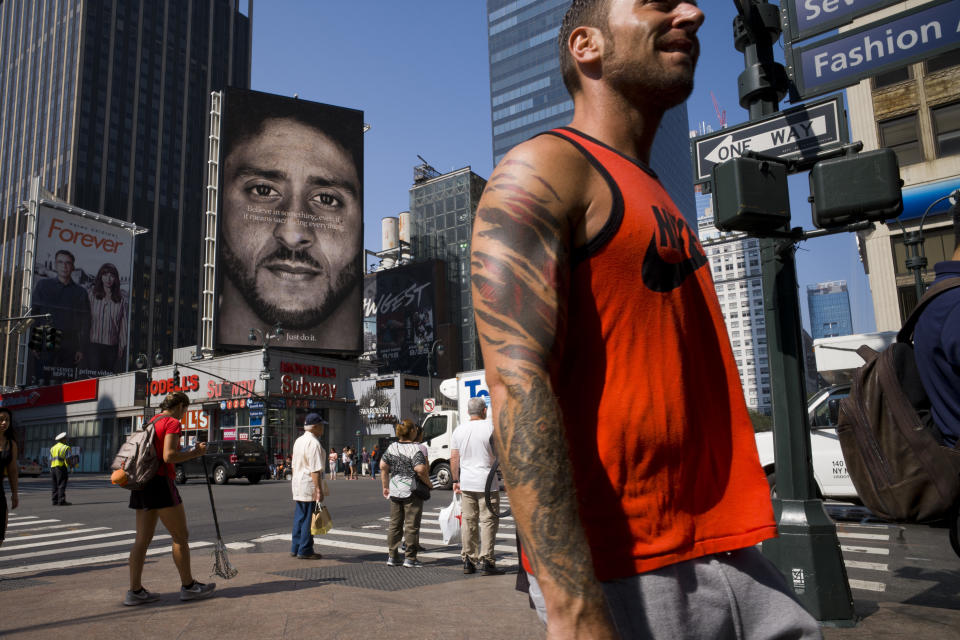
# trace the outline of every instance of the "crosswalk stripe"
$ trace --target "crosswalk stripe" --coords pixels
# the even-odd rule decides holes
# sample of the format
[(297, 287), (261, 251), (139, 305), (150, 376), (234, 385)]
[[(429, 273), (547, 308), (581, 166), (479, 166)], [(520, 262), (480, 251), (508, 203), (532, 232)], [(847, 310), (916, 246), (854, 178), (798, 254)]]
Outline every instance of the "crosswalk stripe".
[[(516, 538), (515, 534), (509, 533), (504, 533), (499, 532), (495, 535), (499, 539), (511, 540), (512, 542)], [(442, 534), (442, 530), (439, 528), (433, 528), (421, 527), (420, 530), (421, 534), (426, 533)]]
[[(74, 535), (91, 532), (109, 530), (109, 527), (91, 527), (93, 528), (80, 529), (78, 530), (74, 529), (67, 531), (60, 531), (52, 533), (13, 536), (7, 539), (8, 542), (14, 542), (18, 543), (25, 540), (33, 540), (43, 538), (61, 537), (67, 535)], [(5, 547), (2, 549), (7, 549), (11, 547)], [(62, 540), (65, 542), (68, 540)]]
[[(340, 535), (386, 541), (386, 532), (379, 534), (357, 531), (338, 529), (333, 529), (326, 535)], [(439, 546), (451, 546), (444, 543), (442, 539), (430, 538), (425, 538), (421, 535), (420, 540), (420, 544), (431, 544)], [(507, 549), (516, 552), (516, 547), (508, 545), (497, 545), (497, 549)], [(513, 536), (506, 536), (508, 539), (512, 540)], [(456, 543), (452, 546), (459, 546), (460, 543)], [(434, 532), (440, 533), (438, 529)], [(421, 529), (421, 534), (425, 530)]]
[(886, 584), (881, 582), (857, 580), (851, 578), (848, 582), (851, 589), (864, 590), (879, 592), (885, 592)]
[(24, 520), (37, 519), (39, 516), (15, 516), (11, 514), (8, 518), (8, 522), (19, 521)]
[(20, 529), (13, 533), (16, 535), (8, 535), (7, 540), (20, 537), (23, 533), (46, 530), (61, 529), (78, 526), (84, 526), (84, 523), (75, 522), (77, 523), (70, 523), (29, 528), (30, 529)]
[[(331, 539), (324, 536), (314, 536), (314, 546), (320, 545), (330, 547), (378, 553), (386, 553), (385, 545), (372, 545)], [(461, 558), (460, 552), (428, 551), (420, 551), (417, 558)], [(265, 535), (252, 541), (257, 542), (283, 541), (290, 542), (292, 536), (288, 533)], [(516, 551), (501, 554), (498, 546), (497, 555), (506, 558), (516, 558)], [(363, 534), (359, 537), (374, 536), (374, 534), (365, 534), (361, 532), (353, 532), (352, 535)]]
[(61, 522), (57, 519), (47, 519), (45, 520), (33, 520), (25, 522), (16, 522), (8, 524), (8, 528), (13, 527), (38, 524), (45, 523), (50, 523)]
[(849, 570), (851, 568), (878, 571), (889, 571), (888, 564), (866, 562), (851, 560), (844, 560), (844, 563)]
[(885, 548), (845, 545), (841, 545), (841, 551), (851, 553), (862, 553), (878, 555), (889, 555), (889, 549)]
[[(435, 518), (423, 517), (421, 520), (422, 523), (435, 524), (439, 525), (439, 519)], [(498, 526), (503, 529), (514, 529), (517, 527), (512, 524), (505, 524), (501, 522)], [(389, 517), (385, 520), (389, 521)]]
[[(129, 552), (118, 553), (98, 556), (80, 558), (6, 568), (0, 569), (0, 575), (12, 575), (22, 573), (27, 573), (47, 571), (97, 564), (107, 562), (114, 562), (128, 559)], [(148, 548), (146, 555), (152, 556), (172, 553), (169, 547)], [(212, 546), (213, 542), (198, 541), (189, 543), (189, 548), (194, 549)]]
[(85, 536), (73, 537), (63, 540), (47, 540), (40, 542), (36, 542), (0, 547), (0, 561), (5, 560), (7, 551), (18, 549), (35, 548), (43, 546), (49, 546), (95, 539), (101, 539), (114, 536), (136, 534), (136, 530), (129, 530), (127, 531), (118, 531)]
[(875, 534), (841, 531), (837, 532), (838, 537), (847, 538), (869, 540), (881, 540), (888, 541), (890, 538), (889, 534)]
[[(135, 542), (135, 538), (128, 538), (126, 539), (88, 545), (84, 545), (24, 553), (16, 554), (8, 556), (0, 555), (0, 560), (6, 561), (61, 554), (78, 551), (85, 551), (93, 549), (125, 545), (131, 545)], [(171, 538), (166, 534), (154, 536), (153, 540), (162, 540)]]

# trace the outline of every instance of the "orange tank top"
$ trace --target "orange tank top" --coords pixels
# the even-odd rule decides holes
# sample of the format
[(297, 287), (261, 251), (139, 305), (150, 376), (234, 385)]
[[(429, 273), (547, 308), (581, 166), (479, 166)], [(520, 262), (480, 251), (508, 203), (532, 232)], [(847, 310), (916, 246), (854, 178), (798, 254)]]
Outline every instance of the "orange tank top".
[(704, 250), (654, 173), (644, 165), (569, 127), (547, 132), (566, 139), (582, 152), (608, 183), (614, 199), (610, 219), (595, 239), (573, 255), (567, 325), (559, 368), (553, 374), (553, 385), (563, 413), (580, 516), (589, 542), (598, 579), (607, 580), (630, 576), (701, 556), (750, 546), (776, 535), (769, 490), (759, 459), (738, 373)]

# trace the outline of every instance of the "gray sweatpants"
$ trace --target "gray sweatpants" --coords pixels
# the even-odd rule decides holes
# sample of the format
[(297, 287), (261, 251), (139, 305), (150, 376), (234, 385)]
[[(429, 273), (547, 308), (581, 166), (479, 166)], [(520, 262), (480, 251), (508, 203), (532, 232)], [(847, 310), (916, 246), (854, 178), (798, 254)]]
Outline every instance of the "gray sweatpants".
[[(619, 635), (625, 640), (655, 639), (770, 640), (781, 638), (807, 640), (823, 638), (817, 622), (797, 601), (778, 570), (754, 546), (736, 551), (711, 555), (679, 563), (628, 578), (601, 583)], [(541, 590), (534, 577), (530, 576), (530, 595), (542, 620), (547, 621)]]

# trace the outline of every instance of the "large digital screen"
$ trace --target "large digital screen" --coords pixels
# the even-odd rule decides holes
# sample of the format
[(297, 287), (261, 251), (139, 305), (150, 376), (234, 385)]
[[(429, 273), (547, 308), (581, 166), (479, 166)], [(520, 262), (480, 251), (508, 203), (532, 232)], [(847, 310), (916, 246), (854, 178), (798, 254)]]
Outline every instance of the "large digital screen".
[(31, 299), (32, 314), (50, 314), (50, 320), (35, 320), (35, 326), (53, 326), (62, 332), (59, 347), (29, 351), (26, 384), (48, 385), (118, 373), (126, 370), (129, 338), (130, 296), (133, 255), (133, 236), (129, 230), (108, 222), (70, 213), (41, 203), (37, 208), (37, 235)]
[(218, 295), (214, 337), (218, 347), (248, 347), (279, 325), (284, 333), (270, 345), (307, 351), (358, 354), (362, 349), (363, 207), (363, 115), (361, 111), (246, 90), (230, 89), (225, 91), (221, 129), (220, 178), (217, 251)]

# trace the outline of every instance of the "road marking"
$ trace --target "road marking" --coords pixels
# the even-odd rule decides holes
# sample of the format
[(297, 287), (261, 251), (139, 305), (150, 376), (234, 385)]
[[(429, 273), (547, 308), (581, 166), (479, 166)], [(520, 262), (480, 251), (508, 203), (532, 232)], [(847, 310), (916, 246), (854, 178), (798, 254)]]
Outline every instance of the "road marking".
[[(0, 561), (5, 561), (61, 554), (69, 552), (80, 551), (84, 551), (93, 549), (124, 545), (131, 545), (135, 542), (135, 538), (129, 538), (125, 539), (89, 545), (83, 545), (68, 547), (10, 555), (11, 556), (0, 556)], [(154, 536), (153, 540), (163, 540), (171, 538), (166, 534)]]
[(26, 525), (31, 525), (35, 524), (48, 523), (61, 522), (57, 519), (47, 519), (45, 520), (33, 520), (26, 522), (17, 522), (8, 524), (8, 528)]
[(871, 540), (883, 540), (887, 541), (891, 538), (889, 534), (875, 534), (851, 532), (839, 531), (837, 533), (838, 537)]
[[(125, 560), (129, 559), (129, 552), (51, 562), (0, 569), (0, 575), (11, 575), (21, 573), (28, 573), (54, 570)], [(151, 548), (147, 550), (146, 556), (152, 556), (172, 553), (169, 547), (163, 548)], [(199, 541), (190, 542), (188, 546), (192, 549), (213, 546), (212, 542)]]
[[(339, 548), (377, 553), (386, 553), (385, 547), (381, 545), (375, 546), (329, 539), (322, 536), (316, 536), (314, 539), (314, 544), (328, 547)], [(430, 552), (422, 551), (417, 554), (417, 558), (444, 559), (448, 559), (453, 558), (460, 559), (462, 555), (458, 552), (452, 552), (432, 551)], [(516, 557), (516, 553), (510, 554), (511, 553), (503, 554), (501, 557)]]
[(46, 530), (61, 529), (79, 526), (86, 526), (82, 523), (77, 522), (73, 523), (54, 525), (50, 525), (25, 529), (21, 529), (16, 532), (16, 535), (8, 536), (7, 540), (21, 537), (22, 533)]
[[(326, 535), (341, 535), (371, 539), (386, 540), (385, 532), (380, 534), (340, 529), (334, 528)], [(443, 539), (429, 538), (425, 538), (421, 535), (420, 540), (421, 544), (425, 543), (432, 544), (439, 546), (452, 546), (443, 542)], [(517, 547), (508, 545), (499, 545), (497, 549), (509, 549), (515, 552)], [(505, 535), (501, 537), (514, 541), (514, 536), (510, 535)], [(434, 533), (441, 533), (439, 529), (430, 531)], [(427, 530), (421, 528), (420, 532), (422, 533)], [(459, 546), (459, 542), (454, 544)]]
[(36, 519), (39, 517), (37, 516), (16, 516), (10, 515), (9, 519), (8, 517), (8, 522), (24, 520)]
[(251, 542), (256, 543), (260, 543), (274, 541), (288, 541), (288, 542), (292, 540), (292, 533), (280, 534), (270, 534), (251, 540)]
[[(17, 549), (32, 548), (44, 546), (48, 546), (94, 539), (100, 539), (113, 536), (134, 534), (137, 532), (129, 530), (127, 531), (119, 531), (107, 533), (100, 533), (93, 535), (74, 537), (63, 539), (51, 540), (47, 540), (40, 542), (34, 542), (0, 547), (0, 560), (3, 560), (3, 554), (10, 550)], [(62, 533), (56, 534), (46, 534), (39, 536), (29, 536), (30, 538), (37, 537), (44, 537), (62, 535)], [(70, 532), (70, 534), (79, 533), (85, 531), (94, 531), (107, 528), (95, 528), (76, 532)]]
[(878, 571), (889, 571), (889, 565), (887, 564), (850, 560), (844, 560), (844, 563), (847, 568), (860, 569)]
[[(422, 522), (439, 524), (439, 518), (424, 516), (422, 518)], [(504, 524), (502, 521), (498, 526), (501, 528), (514, 529), (516, 525), (512, 524)], [(389, 522), (389, 517), (385, 519)]]
[(843, 552), (856, 553), (862, 553), (880, 555), (889, 555), (889, 549), (885, 548), (841, 545), (841, 549)]
[(254, 543), (246, 542), (232, 542), (224, 545), (227, 549), (239, 550), (251, 548), (255, 547)]
[[(496, 536), (499, 539), (503, 539), (513, 541), (515, 541), (516, 537), (514, 533), (506, 533), (498, 532)], [(442, 535), (442, 530), (439, 528), (433, 528), (421, 527), (420, 530), (421, 534), (425, 532), (429, 533), (438, 534)]]
[(377, 529), (382, 529), (381, 525), (362, 525), (361, 529), (362, 528), (367, 529), (372, 529), (376, 528)]
[(851, 579), (848, 581), (851, 589), (863, 590), (879, 592), (885, 591), (886, 585), (885, 583)]

